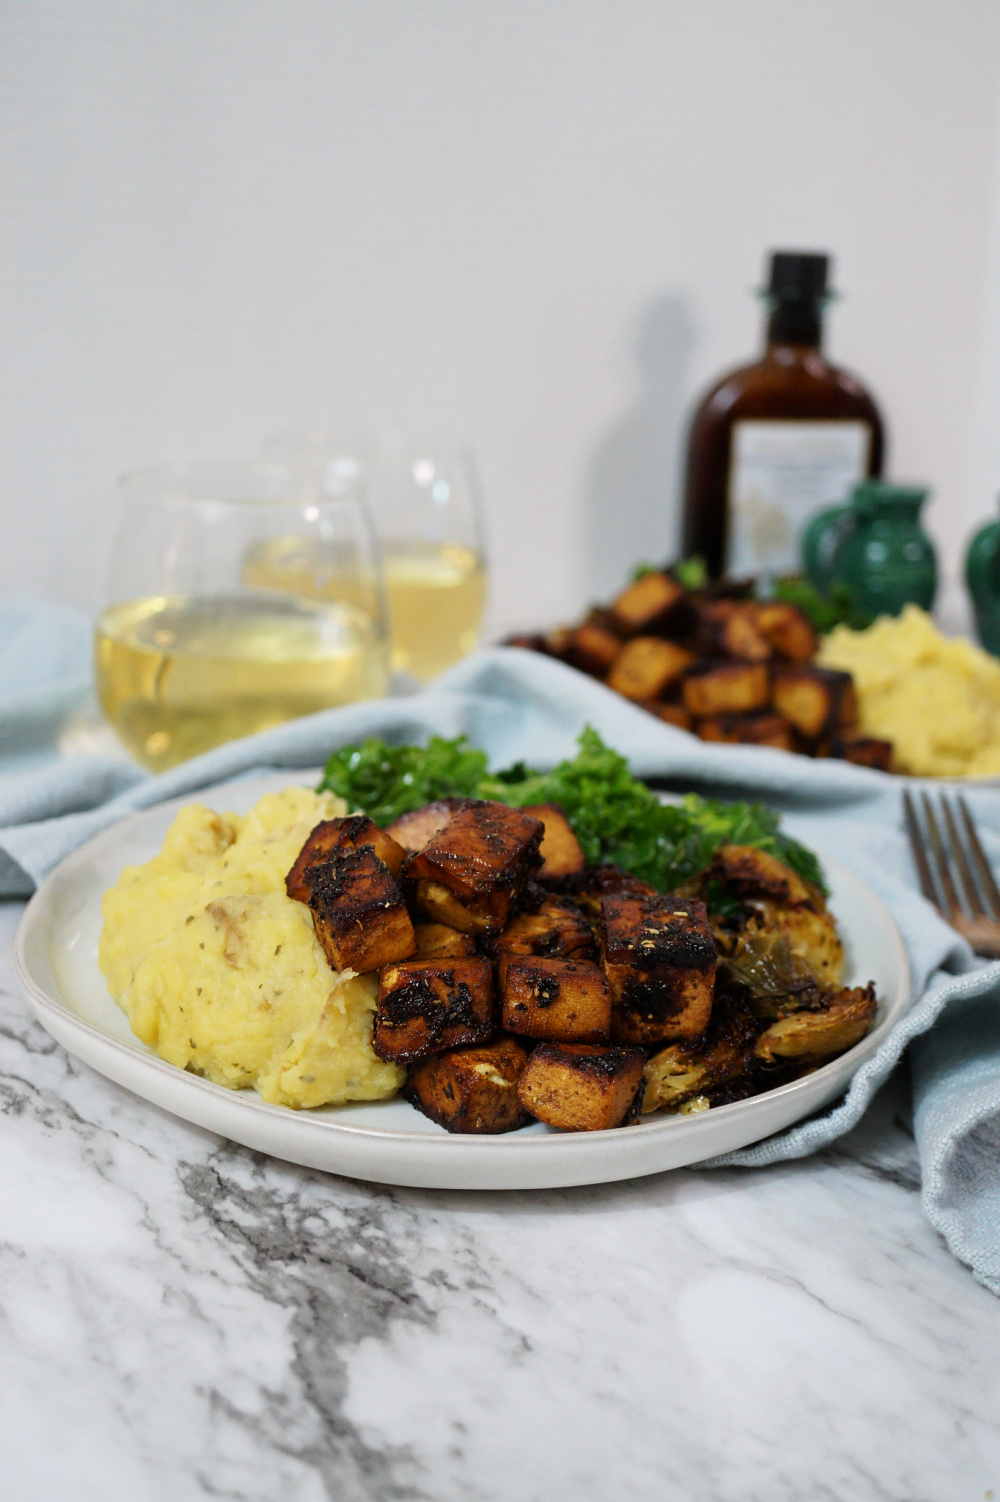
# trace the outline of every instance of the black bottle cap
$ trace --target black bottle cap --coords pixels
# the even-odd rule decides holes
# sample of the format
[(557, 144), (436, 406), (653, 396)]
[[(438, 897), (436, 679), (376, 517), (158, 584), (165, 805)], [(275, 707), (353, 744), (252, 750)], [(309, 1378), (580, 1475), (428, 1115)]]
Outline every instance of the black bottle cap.
[(830, 260), (827, 254), (780, 251), (771, 254), (768, 296), (778, 302), (811, 302), (823, 300), (828, 296), (827, 282)]

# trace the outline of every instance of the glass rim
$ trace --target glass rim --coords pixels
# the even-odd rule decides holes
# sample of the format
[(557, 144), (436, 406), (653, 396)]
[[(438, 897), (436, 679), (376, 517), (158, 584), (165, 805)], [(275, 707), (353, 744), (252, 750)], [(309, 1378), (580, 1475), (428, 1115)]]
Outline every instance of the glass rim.
[(118, 475), (115, 488), (129, 500), (152, 505), (166, 501), (188, 505), (267, 506), (295, 508), (305, 505), (324, 507), (352, 505), (366, 511), (364, 492), (360, 477), (340, 475), (343, 494), (331, 493), (330, 484), (315, 465), (277, 460), (234, 460), (173, 462), (136, 466)]

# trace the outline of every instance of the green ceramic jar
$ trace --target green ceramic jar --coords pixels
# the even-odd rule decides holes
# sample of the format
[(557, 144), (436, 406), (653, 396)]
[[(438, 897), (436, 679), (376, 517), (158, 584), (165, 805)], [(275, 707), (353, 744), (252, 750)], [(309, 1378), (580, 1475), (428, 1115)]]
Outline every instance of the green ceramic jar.
[(966, 582), (973, 603), (980, 642), (987, 651), (1000, 656), (1000, 520), (994, 520), (981, 528), (972, 539), (966, 557)]
[(833, 584), (846, 584), (851, 590), (856, 609), (871, 615), (898, 615), (906, 603), (914, 603), (930, 611), (936, 591), (937, 569), (934, 547), (920, 525), (920, 511), (929, 493), (928, 488), (868, 480), (856, 485), (848, 504), (823, 510), (810, 522), (803, 539), (804, 566), (812, 583), (825, 595)]

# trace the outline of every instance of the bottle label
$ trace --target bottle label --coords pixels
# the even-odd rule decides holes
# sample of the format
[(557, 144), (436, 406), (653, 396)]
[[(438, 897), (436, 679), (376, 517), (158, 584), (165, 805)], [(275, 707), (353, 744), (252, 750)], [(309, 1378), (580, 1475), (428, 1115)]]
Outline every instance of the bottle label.
[(867, 476), (871, 439), (871, 424), (858, 420), (741, 420), (732, 425), (728, 495), (728, 524), (726, 572), (734, 576), (801, 571), (801, 538), (808, 521), (822, 507), (848, 501), (852, 486)]

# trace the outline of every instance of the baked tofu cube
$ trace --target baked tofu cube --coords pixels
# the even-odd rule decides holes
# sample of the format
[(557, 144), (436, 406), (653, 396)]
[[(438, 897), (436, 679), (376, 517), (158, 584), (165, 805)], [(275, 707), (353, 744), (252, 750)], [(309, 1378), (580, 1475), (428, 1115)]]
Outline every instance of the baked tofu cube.
[(689, 614), (685, 593), (681, 585), (672, 576), (656, 571), (652, 571), (643, 575), (625, 589), (616, 599), (610, 610), (617, 628), (630, 635), (660, 631), (686, 618)]
[(606, 680), (608, 687), (632, 700), (658, 699), (694, 661), (693, 654), (674, 642), (647, 636), (633, 638), (623, 646)]
[(505, 959), (501, 998), (501, 1026), (510, 1033), (550, 1041), (592, 1043), (607, 1043), (610, 1035), (611, 998), (607, 980), (596, 964), (584, 960), (508, 955)]
[(617, 1042), (645, 1045), (699, 1036), (708, 1025), (714, 992), (717, 954), (704, 904), (696, 900), (655, 893), (651, 895), (604, 895), (599, 935), (602, 962), (612, 993), (612, 1038)]
[(543, 822), (497, 802), (466, 799), (449, 824), (410, 860), (406, 875), (415, 882), (415, 905), (431, 920), (442, 922), (466, 932), (493, 933), (501, 931), (528, 877), (542, 865), (539, 848), (543, 832)]
[(682, 703), (677, 702), (643, 701), (640, 707), (664, 722), (686, 731), (691, 731), (693, 723), (691, 715)]
[(774, 675), (772, 697), (773, 707), (805, 737), (811, 740), (853, 726), (857, 719), (857, 699), (851, 674), (809, 665), (776, 669)]
[(539, 633), (524, 633), (520, 634), (514, 634), (505, 638), (502, 645), (537, 652), (543, 651), (544, 637)]
[(424, 1114), (452, 1133), (498, 1134), (513, 1130), (525, 1124), (530, 1117), (518, 1098), (517, 1085), (528, 1059), (528, 1050), (514, 1038), (500, 1038), (489, 1044), (445, 1051), (411, 1066), (403, 1093)]
[(335, 852), (329, 859), (309, 868), (309, 906), (312, 911), (316, 935), (334, 971), (349, 969), (363, 973), (411, 956), (417, 948), (412, 923), (400, 890), (388, 869), (369, 846)]
[(539, 1120), (564, 1131), (587, 1131), (608, 1129), (637, 1122), (641, 1109), (643, 1090), (643, 1055), (640, 1049), (568, 1044), (544, 1043), (534, 1049), (520, 1078), (518, 1093), (523, 1106)]
[(612, 666), (622, 649), (622, 639), (605, 627), (585, 622), (573, 632), (570, 659), (574, 666), (594, 676), (603, 678)]
[(794, 750), (794, 740), (792, 726), (778, 714), (766, 711), (742, 715), (728, 715), (711, 717), (698, 722), (696, 732), (703, 740), (735, 744), (748, 744), (769, 746), (787, 751)]
[(883, 739), (860, 735), (834, 735), (819, 744), (816, 752), (819, 757), (842, 759), (857, 765), (872, 767), (887, 772), (891, 771), (893, 759), (893, 742)]
[(624, 871), (620, 867), (608, 864), (588, 866), (578, 881), (572, 883), (572, 898), (595, 928), (599, 925), (602, 914), (602, 904), (605, 896), (656, 896), (656, 888), (649, 883)]
[(767, 601), (756, 604), (756, 626), (779, 658), (797, 664), (810, 662), (818, 649), (818, 638), (812, 625), (800, 609), (792, 604), (776, 601)]
[(419, 958), (428, 959), (451, 957), (470, 957), (477, 954), (476, 942), (473, 936), (440, 923), (416, 923), (414, 929), (416, 944), (416, 953)]
[(770, 687), (767, 667), (762, 663), (726, 662), (700, 662), (685, 672), (682, 685), (684, 705), (695, 720), (727, 714), (746, 713), (765, 708), (768, 704)]
[(312, 831), (286, 878), (286, 890), (289, 897), (308, 904), (310, 891), (308, 875), (310, 867), (328, 858), (336, 851), (369, 847), (386, 866), (394, 879), (398, 876), (406, 855), (405, 850), (363, 813), (322, 822)]
[(754, 604), (729, 600), (702, 602), (698, 608), (698, 622), (696, 634), (696, 645), (699, 655), (708, 658), (717, 657), (734, 658), (755, 662), (767, 662), (772, 656), (772, 646), (758, 628)]
[(545, 897), (538, 906), (518, 914), (492, 943), (497, 956), (501, 981), (506, 957), (516, 955), (593, 959), (596, 955), (592, 932), (579, 906), (569, 897), (553, 894)]
[(489, 959), (480, 957), (430, 961), (416, 960), (384, 966), (381, 973), (373, 1045), (375, 1053), (385, 1061), (407, 1063), (450, 1048), (487, 1041), (493, 1031), (494, 1003), (491, 966)]
[(540, 880), (560, 878), (583, 870), (586, 862), (577, 838), (563, 811), (554, 804), (528, 805), (522, 811), (530, 817), (541, 821), (543, 828), (540, 850), (542, 864), (537, 874)]
[(460, 798), (444, 798), (425, 805), (417, 809), (401, 815), (387, 827), (386, 832), (409, 854), (417, 853), (433, 838), (446, 827), (464, 800)]
[(571, 627), (561, 626), (546, 632), (542, 638), (542, 651), (546, 654), (559, 660), (568, 662), (572, 655), (574, 631)]

